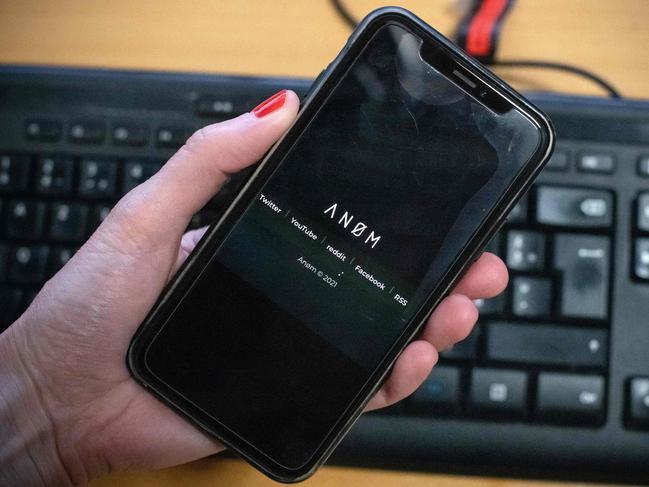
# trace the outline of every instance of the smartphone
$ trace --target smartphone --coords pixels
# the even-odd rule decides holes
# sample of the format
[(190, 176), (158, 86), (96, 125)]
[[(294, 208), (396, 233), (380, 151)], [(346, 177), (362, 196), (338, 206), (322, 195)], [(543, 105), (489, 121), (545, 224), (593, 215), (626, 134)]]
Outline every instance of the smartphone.
[(294, 124), (262, 161), (227, 211), (211, 228), (163, 294), (133, 338), (126, 361), (133, 376), (152, 393), (275, 480), (292, 482), (307, 478), (331, 453), (381, 384), (401, 350), (414, 338), (433, 309), (449, 292), (503, 222), (508, 211), (529, 186), (550, 155), (555, 135), (547, 117), (495, 76), (414, 15), (400, 8), (384, 8), (371, 13), (355, 30), (344, 49), (316, 81)]

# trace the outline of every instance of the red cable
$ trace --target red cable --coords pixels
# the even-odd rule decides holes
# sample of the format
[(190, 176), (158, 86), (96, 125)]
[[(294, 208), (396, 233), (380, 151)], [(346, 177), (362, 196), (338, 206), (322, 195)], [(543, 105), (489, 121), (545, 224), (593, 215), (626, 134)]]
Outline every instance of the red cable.
[(466, 49), (469, 54), (476, 57), (481, 57), (489, 55), (491, 48), (491, 35), (494, 25), (507, 6), (508, 4), (507, 0), (485, 0), (471, 22), (467, 34)]

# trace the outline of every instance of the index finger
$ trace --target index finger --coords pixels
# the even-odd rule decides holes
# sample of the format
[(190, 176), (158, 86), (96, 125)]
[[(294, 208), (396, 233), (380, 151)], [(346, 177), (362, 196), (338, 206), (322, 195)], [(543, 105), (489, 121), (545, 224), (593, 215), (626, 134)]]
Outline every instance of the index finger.
[(489, 252), (485, 252), (470, 268), (454, 290), (455, 293), (462, 294), (472, 299), (487, 298), (493, 297), (499, 294), (506, 288), (508, 281), (508, 272), (506, 267), (502, 260), (497, 256)]

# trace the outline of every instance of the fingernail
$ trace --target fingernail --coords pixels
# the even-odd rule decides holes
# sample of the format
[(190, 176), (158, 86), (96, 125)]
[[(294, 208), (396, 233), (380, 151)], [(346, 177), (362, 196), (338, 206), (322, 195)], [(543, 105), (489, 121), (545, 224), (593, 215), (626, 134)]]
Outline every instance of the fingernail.
[(284, 89), (280, 91), (261, 103), (251, 111), (257, 118), (261, 118), (266, 116), (272, 113), (281, 108), (284, 104), (286, 100), (287, 90)]

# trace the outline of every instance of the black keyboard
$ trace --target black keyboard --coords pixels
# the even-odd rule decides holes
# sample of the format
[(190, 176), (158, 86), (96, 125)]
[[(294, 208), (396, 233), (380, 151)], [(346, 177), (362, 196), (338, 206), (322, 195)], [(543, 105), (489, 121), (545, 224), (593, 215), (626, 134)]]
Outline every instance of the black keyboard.
[[(469, 338), (444, 354), (426, 383), (410, 398), (389, 409), (364, 416), (334, 455), (332, 463), (395, 468), (620, 481), (649, 480), (649, 103), (540, 95), (531, 98), (552, 116), (559, 136), (555, 154), (530, 193), (513, 210), (505, 227), (488, 248), (505, 259), (511, 274), (510, 288), (500, 297), (480, 303), (480, 324)], [(0, 327), (6, 327), (25, 309), (44, 281), (62, 266), (102, 220), (119, 197), (153, 174), (195, 128), (242, 113), (280, 88), (291, 88), (304, 95), (310, 86), (309, 80), (11, 67), (0, 68)], [(192, 227), (211, 223), (247, 176), (242, 173), (194, 218)]]

